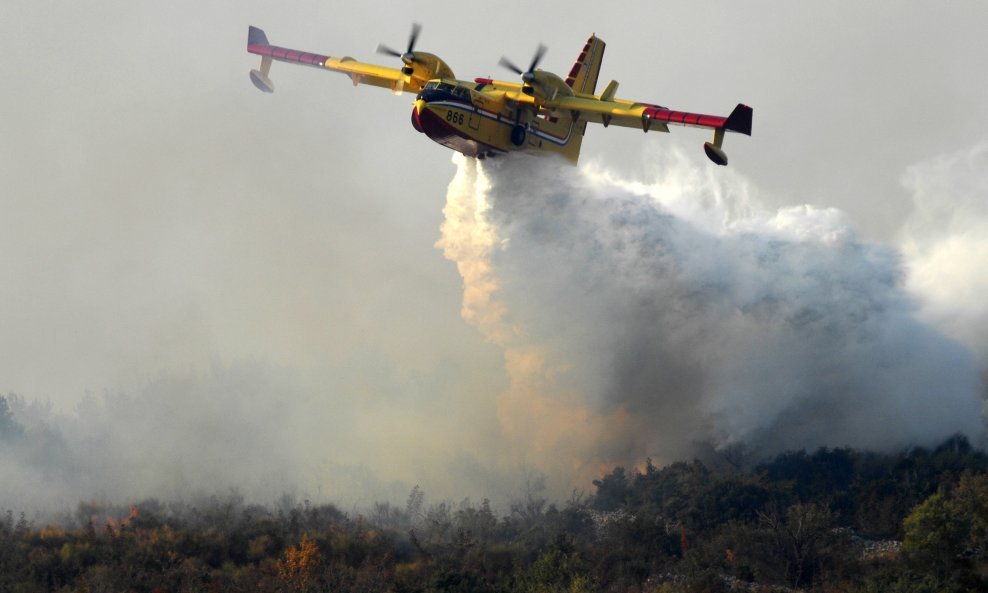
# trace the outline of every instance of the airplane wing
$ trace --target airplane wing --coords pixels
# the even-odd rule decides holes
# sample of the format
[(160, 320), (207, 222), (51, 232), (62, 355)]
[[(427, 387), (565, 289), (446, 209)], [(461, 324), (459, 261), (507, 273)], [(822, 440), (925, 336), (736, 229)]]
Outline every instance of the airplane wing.
[(257, 88), (265, 92), (273, 92), (274, 88), (268, 76), (272, 61), (280, 61), (315, 67), (340, 72), (349, 76), (354, 85), (365, 84), (386, 88), (395, 93), (421, 91), (421, 86), (415, 78), (404, 75), (401, 70), (357, 61), (349, 57), (338, 58), (270, 45), (265, 34), (260, 28), (249, 26), (247, 51), (262, 57), (260, 70), (251, 70), (251, 79)]
[(599, 97), (577, 96), (558, 97), (546, 102), (544, 107), (556, 113), (566, 113), (578, 121), (626, 127), (639, 128), (646, 132), (653, 131), (669, 132), (668, 124), (714, 129), (714, 140), (704, 144), (706, 155), (716, 164), (725, 165), (728, 159), (721, 148), (725, 130), (751, 136), (753, 109), (741, 103), (726, 117), (671, 110), (667, 107), (612, 98), (618, 83), (612, 82)]
[(657, 131), (668, 132), (668, 124), (715, 129), (719, 128), (751, 136), (753, 109), (740, 103), (728, 117), (677, 111), (656, 105), (607, 98), (607, 90), (599, 99), (576, 97), (562, 97), (550, 102), (551, 108), (577, 115), (579, 119), (587, 122), (638, 128), (647, 131)]

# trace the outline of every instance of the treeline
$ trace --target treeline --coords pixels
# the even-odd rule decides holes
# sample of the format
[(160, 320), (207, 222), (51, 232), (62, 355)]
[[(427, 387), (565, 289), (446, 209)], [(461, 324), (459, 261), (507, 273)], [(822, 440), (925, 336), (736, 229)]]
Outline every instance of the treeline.
[(750, 468), (738, 451), (729, 452), (726, 463), (691, 461), (658, 467), (650, 463), (639, 472), (617, 467), (593, 483), (593, 494), (554, 504), (543, 497), (537, 481), (505, 511), (497, 514), (488, 502), (429, 502), (417, 486), (402, 505), (380, 503), (361, 513), (286, 499), (272, 508), (247, 504), (235, 495), (176, 504), (149, 499), (124, 508), (88, 502), (56, 524), (37, 525), (11, 510), (0, 516), (0, 591), (117, 592), (268, 591), (530, 593), (774, 591), (947, 592), (988, 591), (988, 457), (959, 436), (937, 447), (883, 455), (844, 449), (790, 452)]
[[(649, 463), (643, 472), (630, 474), (620, 467), (595, 482), (596, 492), (589, 506), (621, 517), (627, 524), (618, 557), (625, 566), (639, 566), (639, 574), (653, 576), (664, 571), (678, 576), (685, 590), (717, 591), (732, 588), (751, 588), (752, 583), (808, 590), (885, 592), (988, 591), (988, 457), (957, 435), (932, 450), (920, 448), (892, 455), (823, 448), (813, 453), (788, 452), (746, 471), (712, 470), (699, 460), (657, 468)], [(664, 544), (661, 561), (648, 553)]]

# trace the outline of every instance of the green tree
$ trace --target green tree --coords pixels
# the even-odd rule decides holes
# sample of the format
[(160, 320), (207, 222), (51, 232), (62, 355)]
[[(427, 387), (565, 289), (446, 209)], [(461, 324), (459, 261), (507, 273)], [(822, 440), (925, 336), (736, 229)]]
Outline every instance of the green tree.
[(598, 510), (607, 511), (614, 511), (623, 506), (631, 491), (628, 479), (624, 467), (615, 467), (611, 473), (598, 480), (592, 482), (596, 489), (596, 494), (593, 501), (593, 507)]
[(904, 521), (905, 537), (903, 548), (918, 564), (930, 567), (940, 580), (945, 580), (956, 567), (969, 533), (969, 527), (964, 520), (955, 513), (945, 493), (941, 490), (928, 498), (918, 506)]
[(538, 558), (529, 568), (523, 580), (523, 590), (527, 593), (576, 593), (590, 590), (589, 586), (590, 582), (585, 573), (582, 564), (571, 543), (566, 538), (561, 536), (545, 551)]
[(760, 512), (755, 527), (742, 536), (737, 552), (754, 567), (755, 575), (770, 582), (783, 583), (795, 588), (803, 587), (816, 581), (825, 573), (846, 560), (840, 557), (842, 551), (850, 548), (844, 540), (849, 536), (835, 529), (834, 516), (826, 507), (813, 503), (791, 505), (784, 512), (775, 507)]
[(988, 586), (988, 580), (983, 577), (988, 571), (988, 562), (985, 558), (985, 550), (988, 543), (988, 475), (965, 474), (949, 494), (942, 488), (916, 507), (904, 520), (905, 537), (903, 547), (912, 566), (916, 571), (933, 577), (938, 585), (943, 587), (958, 586), (977, 589)]

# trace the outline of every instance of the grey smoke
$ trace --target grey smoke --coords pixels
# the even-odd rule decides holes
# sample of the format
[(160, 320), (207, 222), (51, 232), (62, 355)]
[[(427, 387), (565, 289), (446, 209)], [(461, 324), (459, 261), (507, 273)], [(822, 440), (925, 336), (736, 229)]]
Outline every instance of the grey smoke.
[[(340, 369), (312, 378), (301, 371), (248, 360), (216, 365), (202, 372), (167, 373), (133, 393), (88, 394), (69, 412), (14, 394), (5, 394), (15, 422), (24, 429), (17, 434), (0, 432), (0, 508), (49, 514), (69, 510), (82, 501), (95, 500), (123, 504), (150, 498), (171, 501), (235, 493), (250, 502), (272, 505), (284, 497), (321, 503), (331, 502), (345, 508), (367, 509), (375, 501), (403, 501), (414, 485), (421, 483), (431, 501), (450, 496), (480, 500), (486, 495), (503, 502), (515, 494), (516, 481), (491, 462), (477, 458), (471, 440), (459, 435), (431, 409), (426, 397), (443, 406), (443, 392), (427, 378), (392, 375), (373, 368)], [(460, 423), (472, 416), (465, 411), (456, 418)], [(481, 424), (466, 427), (480, 433)]]
[(573, 393), (610, 428), (587, 432), (590, 462), (638, 463), (647, 456), (668, 460), (689, 454), (696, 440), (725, 445), (743, 442), (765, 453), (801, 447), (848, 446), (883, 449), (930, 444), (958, 432), (980, 443), (983, 427), (978, 365), (970, 351), (918, 318), (919, 302), (905, 290), (905, 268), (896, 249), (860, 239), (838, 211), (801, 206), (766, 214), (748, 196), (746, 184), (732, 174), (715, 176), (680, 158), (667, 159), (651, 187), (616, 181), (599, 172), (579, 171), (544, 160), (510, 159), (486, 162), (482, 168), (490, 183), (487, 219), (502, 246), (491, 253), (492, 273), (501, 283), (496, 296), (506, 309), (506, 322), (524, 327), (524, 341), (545, 348), (550, 366), (567, 370), (553, 374), (554, 390)]
[[(984, 149), (975, 149), (919, 165), (906, 177), (918, 209), (904, 231), (903, 250), (860, 239), (838, 210), (798, 206), (765, 213), (742, 176), (677, 156), (660, 159), (648, 183), (632, 183), (591, 167), (576, 169), (544, 159), (462, 161), (449, 191), (441, 245), (465, 279), (464, 317), (503, 353), (507, 381), (483, 365), (449, 361), (436, 369), (356, 356), (315, 367), (279, 365), (247, 359), (183, 373), (170, 370), (130, 393), (91, 395), (70, 412), (17, 398), (14, 413), (26, 432), (0, 444), (0, 507), (62, 509), (91, 498), (125, 501), (238, 491), (250, 500), (270, 503), (287, 493), (321, 502), (367, 505), (376, 500), (402, 501), (417, 483), (432, 497), (489, 497), (503, 504), (519, 493), (518, 469), (548, 473), (553, 494), (584, 488), (611, 465), (674, 460), (693, 453), (697, 440), (726, 445), (742, 442), (766, 454), (786, 448), (846, 445), (882, 449), (931, 444), (958, 431), (981, 444), (984, 430), (979, 374), (986, 368), (979, 328), (985, 309), (963, 288), (985, 282), (976, 254), (988, 235), (981, 203)], [(942, 226), (938, 208), (943, 201), (965, 214)], [(935, 276), (945, 258), (955, 267), (952, 285)]]

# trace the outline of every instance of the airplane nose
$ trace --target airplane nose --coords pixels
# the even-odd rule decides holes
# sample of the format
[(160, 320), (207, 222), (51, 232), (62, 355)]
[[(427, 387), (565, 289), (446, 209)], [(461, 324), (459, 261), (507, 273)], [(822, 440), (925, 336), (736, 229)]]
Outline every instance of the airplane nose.
[(420, 114), (421, 110), (425, 108), (425, 101), (421, 99), (417, 99), (414, 103), (411, 120), (414, 128), (420, 133), (424, 133), (424, 130), (421, 124), (420, 118)]

